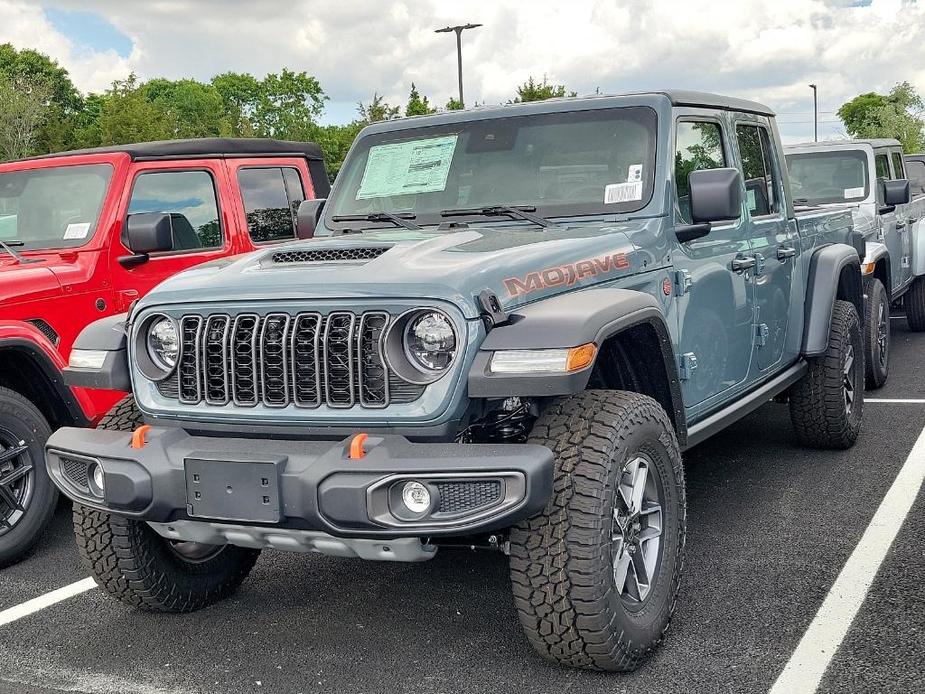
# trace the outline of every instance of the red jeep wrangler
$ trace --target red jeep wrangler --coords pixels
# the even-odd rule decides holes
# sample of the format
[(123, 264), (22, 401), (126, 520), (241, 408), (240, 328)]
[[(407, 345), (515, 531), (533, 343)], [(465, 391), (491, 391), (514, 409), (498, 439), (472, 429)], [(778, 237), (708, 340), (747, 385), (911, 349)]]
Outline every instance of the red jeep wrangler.
[(92, 425), (124, 395), (118, 392), (67, 388), (60, 377), (78, 333), (88, 324), (104, 316), (126, 311), (130, 303), (172, 274), (202, 262), (254, 250), (257, 246), (292, 240), (295, 236), (295, 214), (301, 200), (327, 196), (329, 185), (320, 150), (315, 144), (258, 139), (204, 139), (148, 143), (65, 153), (0, 165), (0, 566), (13, 562), (34, 544), (53, 512), (58, 492), (46, 475), (43, 453), (45, 441), (55, 427)]

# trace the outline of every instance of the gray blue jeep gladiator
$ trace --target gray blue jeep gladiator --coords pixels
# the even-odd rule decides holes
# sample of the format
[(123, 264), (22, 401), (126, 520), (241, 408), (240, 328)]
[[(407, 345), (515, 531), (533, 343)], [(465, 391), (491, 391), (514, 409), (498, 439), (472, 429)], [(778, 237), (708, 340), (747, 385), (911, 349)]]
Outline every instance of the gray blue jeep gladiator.
[(200, 609), (237, 589), (264, 548), (400, 561), (427, 561), (443, 546), (475, 546), (507, 552), (516, 608), (530, 642), (542, 656), (565, 665), (604, 670), (633, 670), (662, 639), (676, 604), (683, 559), (686, 505), (681, 453), (771, 400), (788, 403), (797, 438), (811, 447), (846, 448), (855, 442), (861, 422), (864, 369), (859, 314), (863, 307), (859, 244), (848, 211), (814, 210), (795, 216), (774, 114), (762, 104), (701, 93), (655, 92), (515, 105), (378, 123), (360, 133), (326, 202), (305, 202), (298, 210), (299, 241), (182, 272), (140, 299), (128, 314), (89, 326), (76, 345), (77, 359), (91, 351), (102, 368), (69, 367), (68, 380), (78, 386), (132, 389), (98, 429), (63, 428), (47, 444), (48, 472), (73, 505), (78, 549), (103, 590), (137, 608), (170, 612)]

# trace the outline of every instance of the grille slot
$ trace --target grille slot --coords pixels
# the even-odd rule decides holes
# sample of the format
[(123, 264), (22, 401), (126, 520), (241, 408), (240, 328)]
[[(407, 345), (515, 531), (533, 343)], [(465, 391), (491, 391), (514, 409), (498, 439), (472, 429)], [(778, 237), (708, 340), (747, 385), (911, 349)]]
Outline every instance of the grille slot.
[(390, 247), (367, 247), (328, 249), (293, 250), (279, 251), (272, 254), (272, 261), (279, 264), (298, 263), (351, 262), (373, 260), (386, 252)]
[(198, 357), (203, 320), (200, 316), (184, 316), (181, 321), (180, 327), (181, 337), (181, 350), (177, 370), (179, 377), (179, 400), (185, 404), (196, 404), (202, 399), (202, 383), (200, 365), (200, 361)]
[(438, 508), (439, 513), (454, 514), (468, 512), (500, 502), (502, 495), (502, 489), (500, 480), (488, 480), (484, 481), (455, 482), (439, 482), (434, 485), (438, 488), (440, 502)]
[(188, 404), (254, 406), (316, 408), (322, 406), (345, 409), (357, 406), (372, 409), (413, 402), (424, 394), (425, 386), (405, 382), (389, 369), (384, 356), (384, 339), (392, 319), (386, 311), (355, 312), (334, 310), (326, 315), (316, 312), (294, 314), (274, 312), (265, 314), (245, 313), (234, 316), (220, 314), (183, 316), (180, 320), (182, 342), (180, 360), (176, 374), (156, 386), (161, 395)]

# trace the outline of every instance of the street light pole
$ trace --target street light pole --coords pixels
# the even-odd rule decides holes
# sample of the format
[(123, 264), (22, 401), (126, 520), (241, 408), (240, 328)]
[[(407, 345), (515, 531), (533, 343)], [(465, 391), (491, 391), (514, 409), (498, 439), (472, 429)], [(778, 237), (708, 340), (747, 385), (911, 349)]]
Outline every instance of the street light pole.
[(445, 33), (454, 32), (456, 36), (458, 67), (458, 77), (459, 99), (461, 107), (464, 107), (463, 85), (462, 66), (461, 41), (461, 34), (464, 30), (477, 28), (483, 25), (481, 24), (468, 23), (464, 25), (450, 26), (441, 29), (435, 30), (435, 33)]
[(814, 123), (814, 142), (818, 142), (818, 121), (817, 98), (817, 84), (809, 84), (808, 86), (813, 89)]

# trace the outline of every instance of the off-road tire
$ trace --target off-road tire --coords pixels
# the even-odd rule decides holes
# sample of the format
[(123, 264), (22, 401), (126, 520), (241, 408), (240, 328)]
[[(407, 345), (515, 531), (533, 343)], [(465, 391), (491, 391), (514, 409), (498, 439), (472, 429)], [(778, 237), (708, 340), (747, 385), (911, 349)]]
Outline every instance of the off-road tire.
[(903, 297), (903, 304), (909, 329), (914, 332), (921, 332), (925, 331), (925, 277), (917, 277), (913, 281), (909, 289)]
[[(827, 352), (809, 360), (809, 370), (791, 390), (789, 402), (791, 420), (798, 439), (802, 444), (813, 448), (846, 449), (854, 445), (860, 430), (863, 408), (863, 341), (860, 323), (856, 309), (850, 302), (837, 300), (833, 307)], [(844, 368), (849, 348), (856, 357), (851, 376), (854, 392), (854, 402), (849, 411), (846, 407), (844, 381)]]
[[(686, 528), (686, 498), (680, 450), (672, 424), (662, 407), (654, 399), (632, 392), (598, 390), (554, 399), (539, 417), (530, 436), (530, 442), (548, 446), (556, 456), (553, 495), (542, 513), (517, 525), (510, 533), (510, 572), (516, 607), (527, 638), (541, 656), (560, 665), (605, 671), (635, 670), (663, 639), (674, 611), (682, 570)], [(661, 483), (664, 533), (659, 562), (649, 596), (636, 611), (630, 611), (615, 588), (612, 550), (613, 510), (617, 485), (630, 458), (643, 452), (652, 460)]]
[[(233, 593), (248, 575), (259, 555), (259, 550), (226, 545), (215, 555), (198, 562), (187, 561), (170, 549), (169, 542), (151, 529), (146, 523), (86, 507), (75, 502), (73, 512), (74, 529), (79, 553), (98, 585), (110, 595), (131, 606), (148, 611), (163, 612), (190, 612), (220, 601)], [(99, 427), (128, 432), (140, 425), (142, 420), (132, 397), (128, 396), (117, 404), (100, 422)]]
[(28, 448), (16, 461), (17, 467), (31, 464), (32, 486), (31, 497), (12, 528), (0, 535), (0, 568), (18, 561), (37, 543), (54, 513), (59, 492), (49, 478), (45, 464), (44, 451), (45, 442), (51, 434), (51, 428), (43, 415), (33, 403), (15, 391), (0, 386), (0, 429), (12, 436), (11, 445), (22, 441)]
[[(890, 304), (889, 297), (881, 281), (875, 278), (867, 278), (864, 285), (865, 305), (863, 330), (865, 366), (865, 380), (867, 390), (873, 390), (881, 388), (887, 382), (889, 371), (890, 324)], [(884, 345), (880, 344), (880, 313), (882, 309), (885, 322)]]

